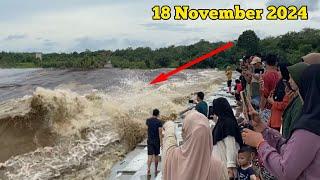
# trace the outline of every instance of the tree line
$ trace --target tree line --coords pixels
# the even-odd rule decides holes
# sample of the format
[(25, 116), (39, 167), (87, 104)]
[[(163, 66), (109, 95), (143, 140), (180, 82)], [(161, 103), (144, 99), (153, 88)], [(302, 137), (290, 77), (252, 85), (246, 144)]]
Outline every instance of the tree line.
[[(0, 52), (0, 68), (27, 68), (31, 67), (54, 68), (68, 68), (87, 69), (102, 68), (106, 63), (111, 62), (114, 67), (119, 68), (133, 68), (142, 69), (165, 68), (172, 68), (177, 67), (216, 48), (226, 42), (210, 42), (203, 40), (191, 45), (171, 46), (154, 50), (148, 47), (130, 48), (112, 51), (107, 50), (91, 51), (67, 53), (50, 53), (42, 55), (42, 60), (36, 58), (34, 53), (24, 53)], [(263, 39), (259, 39), (255, 32), (251, 30), (244, 31), (235, 42), (236, 46), (226, 51), (204, 61), (194, 66), (193, 68), (224, 68), (229, 65), (234, 66), (242, 56), (258, 54), (262, 56), (269, 54), (276, 54), (282, 62), (292, 64), (300, 61), (301, 57), (311, 52), (320, 52), (320, 30), (316, 29), (304, 29), (299, 32), (292, 32), (276, 37), (268, 37)]]

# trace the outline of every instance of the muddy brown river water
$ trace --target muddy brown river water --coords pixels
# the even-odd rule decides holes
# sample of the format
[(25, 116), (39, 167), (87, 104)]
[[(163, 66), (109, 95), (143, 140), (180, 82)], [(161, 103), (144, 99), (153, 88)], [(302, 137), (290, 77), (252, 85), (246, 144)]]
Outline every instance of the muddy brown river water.
[(178, 113), (185, 108), (191, 93), (199, 91), (209, 92), (213, 90), (217, 84), (224, 80), (224, 73), (213, 70), (187, 70), (174, 77), (167, 82), (159, 85), (150, 86), (149, 83), (158, 73), (168, 71), (168, 69), (146, 70), (135, 70), (103, 69), (88, 71), (56, 70), (50, 69), (0, 69), (0, 179), (106, 179), (108, 173), (113, 164), (118, 161), (139, 142), (145, 138), (146, 133), (145, 120), (150, 114), (153, 108), (159, 108), (163, 119), (174, 119)]

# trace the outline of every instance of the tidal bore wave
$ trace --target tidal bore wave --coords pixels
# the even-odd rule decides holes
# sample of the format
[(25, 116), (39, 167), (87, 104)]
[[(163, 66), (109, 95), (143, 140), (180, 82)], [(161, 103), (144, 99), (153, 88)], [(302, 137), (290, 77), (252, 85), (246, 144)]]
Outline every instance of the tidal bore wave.
[(31, 96), (6, 101), (0, 104), (0, 141), (2, 145), (0, 149), (0, 172), (0, 179), (61, 179), (65, 178), (72, 179), (82, 179), (88, 177), (94, 177), (94, 179), (105, 179), (112, 165), (123, 158), (126, 153), (131, 150), (146, 137), (145, 119), (149, 116), (152, 108), (160, 108), (163, 120), (175, 119), (178, 113), (184, 109), (191, 93), (198, 91), (212, 92), (219, 83), (223, 81), (223, 73), (211, 70), (206, 70), (183, 74), (186, 81), (179, 77), (167, 83), (161, 85), (151, 86), (140, 78), (127, 78), (121, 81), (123, 85), (110, 91), (94, 90), (85, 94), (80, 94), (68, 89), (47, 89), (38, 87)]

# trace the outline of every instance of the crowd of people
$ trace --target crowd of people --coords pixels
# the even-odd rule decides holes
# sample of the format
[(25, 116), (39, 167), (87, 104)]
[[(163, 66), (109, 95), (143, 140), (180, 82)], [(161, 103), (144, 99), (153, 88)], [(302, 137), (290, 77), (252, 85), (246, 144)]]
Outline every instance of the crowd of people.
[[(178, 146), (175, 134), (175, 127), (174, 122), (168, 121), (163, 126), (157, 118), (159, 114), (155, 113), (152, 119), (157, 122), (151, 123), (150, 118), (147, 122), (149, 136), (157, 140), (148, 140), (148, 154), (155, 157), (157, 170), (157, 156), (160, 152), (160, 145), (162, 149), (162, 160), (163, 166), (162, 177), (166, 180), (223, 180), (227, 179), (250, 180), (260, 179), (265, 180), (273, 179), (286, 180), (302, 179), (307, 180), (316, 180), (320, 178), (320, 53), (311, 53), (301, 58), (301, 62), (290, 66), (280, 63), (276, 55), (269, 55), (262, 57), (258, 55), (244, 57), (236, 70), (241, 74), (236, 80), (232, 89), (232, 68), (228, 66), (226, 71), (227, 81), (227, 92), (234, 95), (238, 105), (237, 109), (232, 109), (227, 99), (222, 97), (213, 100), (212, 105), (208, 107), (205, 101), (203, 92), (197, 93), (196, 105), (195, 109), (185, 112), (182, 128), (183, 145)], [(148, 166), (148, 173), (150, 173), (150, 166)]]

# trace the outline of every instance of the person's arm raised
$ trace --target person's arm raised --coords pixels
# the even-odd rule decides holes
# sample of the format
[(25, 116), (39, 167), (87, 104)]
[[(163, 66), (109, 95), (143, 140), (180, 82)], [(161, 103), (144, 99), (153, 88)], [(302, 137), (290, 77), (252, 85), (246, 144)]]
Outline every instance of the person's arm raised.
[(312, 133), (305, 130), (296, 130), (293, 134), (289, 141), (281, 148), (281, 154), (275, 149), (271, 147), (268, 143), (262, 143), (258, 149), (258, 153), (268, 171), (274, 175), (279, 179), (297, 179), (308, 167), (314, 160), (318, 151), (320, 147), (319, 138), (318, 136)]
[(252, 121), (252, 126), (253, 126), (255, 131), (258, 132), (262, 133), (267, 127), (265, 123), (261, 120), (259, 114), (253, 107), (251, 103), (248, 103), (249, 116), (250, 114)]
[(175, 135), (175, 125), (173, 121), (167, 121), (163, 126), (164, 133), (163, 142), (163, 154), (165, 155), (170, 148), (178, 146), (177, 145), (177, 141)]

